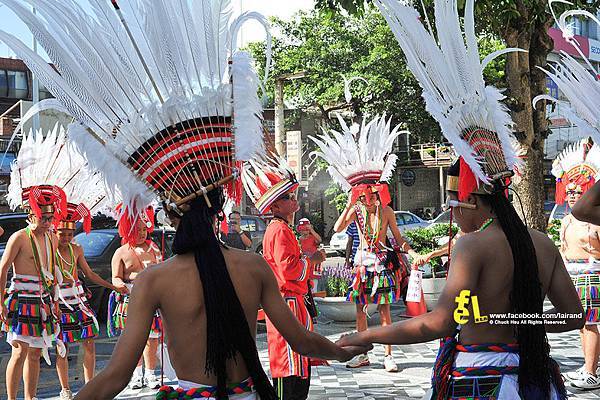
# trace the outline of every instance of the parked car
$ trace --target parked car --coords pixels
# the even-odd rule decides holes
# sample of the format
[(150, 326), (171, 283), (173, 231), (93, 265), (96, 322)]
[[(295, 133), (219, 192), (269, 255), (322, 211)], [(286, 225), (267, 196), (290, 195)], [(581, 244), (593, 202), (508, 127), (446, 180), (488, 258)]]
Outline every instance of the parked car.
[(8, 240), (12, 234), (19, 230), (24, 228), (28, 225), (27, 220), (27, 213), (6, 213), (4, 214), (0, 214), (0, 227), (4, 228), (4, 233), (0, 237), (0, 257), (1, 257), (5, 249)]
[(395, 211), (395, 214), (398, 227), (401, 232), (414, 229), (427, 227), (430, 223), (428, 221), (424, 220), (412, 213), (407, 211)]
[[(87, 261), (93, 271), (109, 282), (111, 281), (111, 261), (114, 253), (121, 245), (121, 239), (116, 228), (109, 228), (105, 229), (98, 229), (92, 230), (89, 234), (81, 233), (77, 234), (74, 238), (75, 242), (82, 246)], [(106, 321), (108, 300), (110, 290), (92, 283), (86, 278), (86, 284), (92, 293), (91, 306), (97, 314), (99, 321)], [(157, 229), (152, 234), (152, 239), (162, 250), (165, 259), (171, 257), (172, 253), (172, 245), (175, 234), (175, 230), (165, 230), (163, 239), (163, 229)], [(161, 247), (164, 242), (164, 251)]]
[(433, 219), (434, 220), (429, 221), (429, 225), (430, 227), (438, 224), (449, 224), (450, 222), (450, 210), (446, 210)]
[(549, 217), (549, 221), (551, 221), (557, 219), (561, 220), (570, 212), (567, 208), (567, 204), (565, 201), (565, 203), (561, 205), (557, 204), (554, 205), (551, 212)]
[(267, 223), (264, 219), (258, 216), (252, 215), (241, 215), (241, 229), (249, 233), (252, 241), (252, 246), (247, 250), (261, 254), (262, 254), (262, 244), (265, 231), (266, 231)]
[(346, 253), (346, 249), (347, 243), (349, 236), (344, 232), (340, 232), (334, 233), (330, 241), (329, 246), (329, 250), (336, 252), (339, 256), (345, 257)]

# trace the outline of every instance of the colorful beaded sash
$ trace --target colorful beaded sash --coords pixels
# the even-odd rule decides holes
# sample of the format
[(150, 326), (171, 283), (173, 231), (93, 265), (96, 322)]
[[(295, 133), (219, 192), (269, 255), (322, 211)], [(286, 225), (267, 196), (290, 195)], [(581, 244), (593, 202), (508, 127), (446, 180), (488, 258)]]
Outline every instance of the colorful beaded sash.
[[(200, 386), (200, 387), (187, 390), (180, 388), (174, 388), (170, 386), (162, 386), (156, 396), (156, 400), (177, 399), (191, 399), (210, 398), (215, 396), (217, 391), (217, 386)], [(254, 391), (254, 385), (252, 379), (249, 378), (242, 382), (235, 384), (229, 384), (227, 387), (228, 396), (238, 395), (246, 393), (250, 393)]]

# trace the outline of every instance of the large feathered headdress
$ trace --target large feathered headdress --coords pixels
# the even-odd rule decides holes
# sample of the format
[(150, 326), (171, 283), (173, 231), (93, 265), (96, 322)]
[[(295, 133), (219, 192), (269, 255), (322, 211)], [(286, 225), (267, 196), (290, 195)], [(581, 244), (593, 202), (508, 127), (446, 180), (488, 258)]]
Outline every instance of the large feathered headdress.
[(482, 72), (486, 65), (498, 55), (519, 49), (505, 49), (492, 53), (480, 61), (474, 26), (474, 0), (466, 0), (464, 20), (464, 33), (461, 29), (456, 0), (435, 0), (435, 29), (437, 36), (424, 27), (419, 14), (412, 6), (404, 5), (396, 0), (374, 0), (390, 26), (407, 59), (407, 65), (419, 82), (422, 88), (427, 110), (438, 122), (445, 137), (452, 143), (464, 166), (457, 182), (449, 182), (449, 189), (458, 190), (460, 198), (477, 191), (485, 193), (489, 185), (496, 184), (511, 176), (519, 161), (511, 141), (511, 119), (506, 107), (500, 102), (504, 97), (497, 88), (485, 85)]
[(61, 158), (57, 161), (72, 171), (69, 175), (69, 179), (63, 186), (67, 199), (67, 210), (66, 214), (60, 221), (57, 227), (59, 229), (76, 229), (77, 222), (83, 222), (83, 230), (88, 234), (91, 230), (91, 224), (92, 216), (101, 212), (108, 212), (113, 201), (112, 196), (107, 193), (104, 176), (98, 171), (91, 170), (87, 161), (81, 156), (72, 143), (66, 143), (67, 151), (61, 152)]
[[(393, 173), (397, 158), (396, 154), (390, 154), (395, 140), (401, 132), (398, 125), (391, 130), (391, 118), (386, 121), (385, 116), (376, 117), (369, 121), (363, 120), (360, 126), (356, 125), (349, 127), (340, 115), (337, 115), (341, 128), (341, 133), (333, 129), (328, 133), (325, 129), (320, 137), (310, 137), (318, 146), (320, 150), (312, 153), (322, 158), (329, 164), (328, 171), (334, 181), (346, 191), (352, 190), (353, 195), (364, 192), (365, 185), (371, 186), (388, 181)], [(389, 194), (386, 188), (381, 188), (380, 195), (387, 193), (387, 199), (381, 199), (382, 203), (389, 204)]]
[(265, 154), (250, 160), (243, 168), (242, 179), (245, 190), (259, 212), (262, 214), (269, 212), (271, 205), (277, 200), (287, 193), (295, 191), (298, 188), (299, 184), (294, 173), (289, 167), (285, 159), (278, 155), (274, 149), (268, 147)]
[(579, 142), (570, 145), (561, 152), (553, 162), (552, 173), (556, 178), (556, 185), (555, 202), (562, 205), (565, 201), (567, 192), (571, 190), (577, 191), (583, 194), (598, 180), (598, 175), (600, 172), (600, 146), (590, 143), (589, 139), (584, 139)]
[[(600, 84), (596, 70), (581, 50), (567, 21), (569, 17), (579, 15), (588, 17), (600, 25), (600, 21), (592, 14), (584, 10), (568, 10), (556, 20), (558, 26), (561, 30), (564, 38), (577, 49), (585, 63), (581, 63), (566, 53), (561, 51), (560, 61), (555, 64), (548, 64), (548, 69), (538, 67), (547, 74), (558, 87), (562, 95), (568, 99), (569, 103), (561, 105), (561, 111), (567, 119), (576, 125), (587, 135), (592, 135), (596, 141), (600, 141)], [(534, 106), (539, 100), (548, 100), (556, 103), (558, 100), (548, 95), (539, 95), (534, 98), (533, 102)], [(556, 1), (550, 1), (550, 6)], [(553, 15), (555, 11), (551, 8)]]
[(72, 178), (73, 171), (65, 161), (64, 154), (68, 152), (65, 137), (65, 131), (56, 124), (54, 129), (48, 132), (45, 139), (41, 131), (35, 132), (31, 131), (28, 135), (23, 135), (20, 149), (15, 160), (11, 166), (11, 178), (7, 195), (7, 201), (13, 210), (20, 206), (40, 218), (42, 213), (53, 213), (56, 221), (66, 215), (67, 209), (67, 200), (66, 195), (62, 188), (67, 181)]
[[(16, 52), (56, 98), (40, 102), (36, 109), (56, 108), (75, 117), (76, 121), (69, 126), (68, 133), (94, 169), (102, 171), (109, 185), (118, 187), (128, 214), (144, 209), (157, 196), (174, 208), (222, 184), (230, 197), (240, 198), (241, 187), (231, 182), (237, 176), (236, 163), (249, 158), (262, 147), (261, 107), (257, 94), (259, 83), (249, 54), (236, 50), (236, 37), (242, 23), (251, 18), (267, 24), (263, 16), (248, 12), (233, 20), (230, 1), (144, 0), (127, 2), (121, 10), (117, 0), (110, 2), (93, 1), (86, 10), (74, 0), (53, 1), (49, 0), (1, 0), (25, 22), (52, 61), (50, 65), (11, 34), (0, 31), (0, 39)], [(35, 5), (37, 14), (32, 13), (29, 4)]]

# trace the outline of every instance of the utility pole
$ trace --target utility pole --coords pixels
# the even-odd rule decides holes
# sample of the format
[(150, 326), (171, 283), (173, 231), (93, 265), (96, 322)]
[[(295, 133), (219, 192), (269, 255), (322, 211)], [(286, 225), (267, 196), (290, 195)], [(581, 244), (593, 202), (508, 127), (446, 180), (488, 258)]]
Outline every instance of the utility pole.
[(301, 72), (284, 74), (274, 77), (275, 81), (274, 112), (275, 134), (275, 147), (279, 155), (285, 158), (286, 157), (285, 134), (285, 121), (284, 108), (285, 110), (283, 91), (284, 85), (284, 81), (289, 80), (299, 79), (306, 76), (306, 72), (302, 71)]

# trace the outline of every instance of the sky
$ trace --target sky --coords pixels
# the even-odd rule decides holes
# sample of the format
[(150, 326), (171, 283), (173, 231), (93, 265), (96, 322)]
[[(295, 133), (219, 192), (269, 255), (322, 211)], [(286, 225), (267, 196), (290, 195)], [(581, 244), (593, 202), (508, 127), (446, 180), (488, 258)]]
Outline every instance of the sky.
[[(247, 11), (256, 11), (266, 16), (276, 16), (284, 19), (288, 18), (298, 11), (312, 8), (314, 5), (314, 0), (288, 0), (284, 1), (278, 0), (231, 0), (236, 15), (240, 13), (240, 10)], [(32, 43), (32, 37), (27, 28), (12, 11), (8, 10), (6, 6), (0, 6), (0, 29), (4, 30), (15, 35), (26, 43)], [(260, 24), (254, 21), (250, 21), (243, 26), (239, 42), (242, 46), (249, 42), (262, 40), (265, 36), (264, 31)], [(14, 57), (14, 53), (4, 44), (0, 42), (0, 57)], [(108, 4), (110, 0), (106, 0)]]

